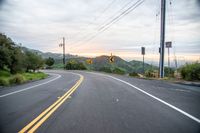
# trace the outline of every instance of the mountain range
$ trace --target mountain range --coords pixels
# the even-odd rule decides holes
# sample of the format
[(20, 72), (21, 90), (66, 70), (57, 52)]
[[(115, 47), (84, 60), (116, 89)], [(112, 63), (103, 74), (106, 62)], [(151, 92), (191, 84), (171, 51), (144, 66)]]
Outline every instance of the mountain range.
[[(71, 61), (69, 60), (74, 60), (78, 62), (82, 62), (88, 69), (93, 70), (99, 71), (100, 70), (103, 68), (116, 68), (116, 67), (121, 69), (128, 73), (134, 72), (141, 73), (143, 72), (143, 62), (134, 60), (130, 61), (127, 61), (123, 59), (118, 56), (113, 56), (114, 58), (114, 62), (112, 63), (109, 62), (109, 56), (106, 55), (98, 56), (94, 58), (83, 57), (76, 55), (66, 54), (66, 62)], [(38, 50), (31, 49), (24, 47), (22, 47), (22, 50), (25, 51), (30, 51), (36, 53), (44, 58), (46, 58), (50, 57), (54, 58), (55, 62), (54, 67), (56, 68), (63, 67), (62, 62), (63, 55), (59, 53), (43, 52), (42, 52)], [(144, 63), (144, 66), (145, 70), (154, 69), (159, 69), (155, 66), (151, 65), (147, 63)], [(93, 60), (92, 61), (92, 64), (89, 64), (85, 61), (89, 59)]]

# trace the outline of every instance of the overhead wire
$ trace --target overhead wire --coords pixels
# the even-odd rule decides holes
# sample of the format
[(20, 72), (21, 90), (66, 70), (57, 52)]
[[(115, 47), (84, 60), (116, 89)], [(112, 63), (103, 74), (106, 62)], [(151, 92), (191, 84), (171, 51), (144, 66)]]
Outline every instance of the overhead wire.
[(79, 44), (78, 45), (89, 42), (90, 41), (97, 37), (97, 36), (107, 30), (114, 24), (124, 17), (125, 16), (127, 15), (143, 3), (145, 0), (139, 0), (133, 4), (125, 10), (122, 12), (117, 16), (111, 20), (107, 24), (102, 26), (100, 30), (99, 30), (92, 36), (83, 42)]
[[(95, 22), (101, 18), (105, 12), (107, 12), (110, 8), (116, 1), (117, 0), (112, 0), (111, 2), (107, 4), (107, 5), (100, 13), (100, 15), (92, 19), (94, 20), (92, 20), (93, 22), (88, 23), (84, 28), (86, 29), (84, 31)], [(93, 33), (92, 34), (90, 33), (85, 35), (81, 38), (85, 38), (92, 35)], [(84, 39), (80, 39), (77, 41), (75, 41), (70, 44), (73, 44), (79, 42)], [(80, 30), (78, 33), (75, 34), (78, 35), (82, 32)], [(83, 33), (84, 35), (84, 32)]]

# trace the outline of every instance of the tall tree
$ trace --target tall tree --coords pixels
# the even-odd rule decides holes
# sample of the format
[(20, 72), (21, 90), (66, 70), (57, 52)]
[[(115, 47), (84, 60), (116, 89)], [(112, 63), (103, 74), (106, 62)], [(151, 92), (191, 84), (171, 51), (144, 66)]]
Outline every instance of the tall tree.
[(55, 60), (53, 58), (49, 57), (50, 58), (46, 59), (45, 64), (49, 66), (50, 67), (54, 64)]

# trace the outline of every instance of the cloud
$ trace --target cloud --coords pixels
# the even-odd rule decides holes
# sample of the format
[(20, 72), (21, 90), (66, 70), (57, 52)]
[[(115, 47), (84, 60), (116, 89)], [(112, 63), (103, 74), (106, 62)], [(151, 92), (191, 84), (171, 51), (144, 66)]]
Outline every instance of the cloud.
[[(140, 6), (128, 15), (113, 25), (107, 30), (99, 35), (94, 39), (88, 42), (86, 40), (98, 32), (98, 28), (107, 20), (111, 19), (113, 15), (117, 13), (126, 3), (131, 2), (131, 0), (115, 0), (107, 10), (106, 8), (111, 2), (106, 0), (76, 0), (72, 1), (68, 0), (61, 0), (57, 1), (53, 0), (0, 0), (0, 31), (14, 39), (14, 41), (19, 42), (28, 47), (45, 51), (62, 52), (58, 50), (58, 44), (61, 43), (61, 39), (64, 35), (67, 40), (67, 48), (69, 48), (68, 52), (75, 53), (94, 53), (94, 51), (98, 52), (102, 51), (107, 53), (112, 52), (116, 52), (121, 55), (120, 52), (124, 54), (126, 59), (134, 58), (133, 54), (137, 54), (140, 53), (140, 47), (145, 46), (148, 50), (148, 54), (159, 56), (158, 55), (160, 24), (160, 15), (156, 16), (159, 12), (160, 8), (160, 1), (150, 0), (146, 1)], [(172, 40), (174, 48), (176, 48), (177, 55), (187, 53), (186, 55), (196, 53), (200, 53), (200, 33), (198, 29), (200, 29), (200, 13), (199, 11), (200, 7), (199, 0), (187, 1), (189, 0), (174, 0), (170, 6), (167, 0), (166, 37), (167, 41)]]

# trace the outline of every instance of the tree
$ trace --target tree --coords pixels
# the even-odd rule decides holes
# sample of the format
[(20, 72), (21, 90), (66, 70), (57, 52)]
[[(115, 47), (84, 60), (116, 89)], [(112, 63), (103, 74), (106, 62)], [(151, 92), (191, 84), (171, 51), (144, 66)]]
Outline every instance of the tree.
[(8, 66), (11, 62), (11, 50), (13, 43), (8, 37), (7, 39), (7, 36), (1, 33), (0, 34), (0, 69), (2, 69), (6, 66)]
[(21, 50), (19, 46), (15, 44), (12, 40), (5, 35), (0, 33), (0, 69), (4, 69), (4, 67), (6, 67), (11, 71), (9, 72), (13, 74), (19, 72), (17, 71), (22, 71), (23, 65), (23, 60), (24, 55)]
[(46, 59), (45, 64), (49, 66), (50, 67), (54, 64), (55, 60), (53, 58), (49, 57), (50, 58)]
[(200, 63), (196, 62), (195, 63), (189, 64), (187, 64), (181, 67), (179, 70), (183, 79), (192, 81), (193, 80), (200, 80)]
[(22, 50), (18, 47), (15, 47), (11, 52), (11, 60), (9, 64), (8, 65), (9, 68), (11, 73), (14, 74), (18, 72), (23, 71), (24, 67), (24, 63), (23, 63), (25, 60), (25, 54), (20, 51)]
[(68, 61), (65, 67), (67, 70), (86, 70), (86, 69), (85, 65), (81, 62), (78, 62), (74, 60), (69, 60), (71, 61)]
[(29, 52), (29, 51), (25, 53), (26, 55), (26, 71), (33, 70), (35, 73), (35, 69), (36, 70), (40, 68), (44, 65), (44, 62), (41, 56), (36, 54), (37, 53)]
[(10, 73), (14, 74), (18, 72), (24, 71), (25, 70), (29, 71), (31, 69), (34, 71), (42, 67), (44, 63), (43, 59), (38, 55), (35, 53), (30, 52), (26, 52), (22, 51), (21, 47), (13, 42), (12, 40), (5, 35), (1, 33), (0, 34), (0, 69), (2, 69), (6, 68), (10, 70)]

